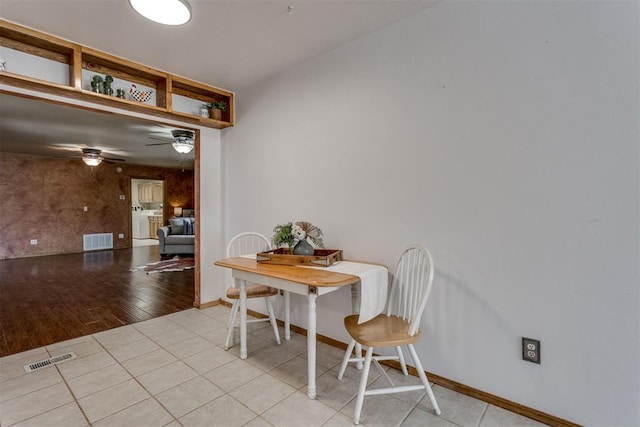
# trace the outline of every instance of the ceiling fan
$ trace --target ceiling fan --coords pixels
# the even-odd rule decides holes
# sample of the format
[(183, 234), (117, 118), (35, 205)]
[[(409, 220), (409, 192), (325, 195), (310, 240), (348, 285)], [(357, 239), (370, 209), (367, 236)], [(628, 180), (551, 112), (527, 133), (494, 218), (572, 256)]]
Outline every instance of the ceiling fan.
[(146, 144), (146, 146), (150, 146), (165, 145), (171, 144), (176, 151), (181, 154), (186, 154), (192, 151), (194, 147), (194, 140), (195, 134), (193, 131), (178, 129), (174, 129), (176, 130), (171, 130), (172, 139), (151, 136), (148, 138), (162, 140), (168, 142)]
[(102, 150), (98, 149), (88, 148), (82, 148), (82, 158), (83, 162), (89, 166), (98, 166), (103, 160), (107, 163), (123, 162), (126, 160), (119, 158), (110, 158), (102, 156)]

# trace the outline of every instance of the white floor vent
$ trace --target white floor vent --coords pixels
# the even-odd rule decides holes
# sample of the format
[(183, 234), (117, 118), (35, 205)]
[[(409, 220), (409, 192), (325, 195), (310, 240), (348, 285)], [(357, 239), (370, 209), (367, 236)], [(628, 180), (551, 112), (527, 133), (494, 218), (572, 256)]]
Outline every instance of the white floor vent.
[(24, 370), (28, 373), (51, 366), (64, 361), (69, 360), (76, 358), (76, 356), (73, 352), (69, 352), (58, 356), (52, 357), (48, 359), (29, 364), (24, 366)]
[(113, 249), (113, 233), (101, 233), (99, 234), (87, 234), (83, 235), (83, 250), (86, 251), (108, 249)]

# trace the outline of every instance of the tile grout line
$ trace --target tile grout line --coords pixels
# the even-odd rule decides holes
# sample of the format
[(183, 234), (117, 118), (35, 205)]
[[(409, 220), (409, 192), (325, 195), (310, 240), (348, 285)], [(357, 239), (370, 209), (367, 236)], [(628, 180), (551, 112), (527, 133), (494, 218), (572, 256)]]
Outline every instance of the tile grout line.
[[(132, 379), (136, 380), (140, 386), (142, 386), (130, 372), (121, 364), (119, 360), (118, 361), (105, 346), (92, 334), (92, 337), (98, 344), (109, 356), (113, 358), (116, 363), (130, 375)], [(122, 409), (121, 410), (94, 421), (93, 423), (89, 422), (89, 426), (91, 426), (95, 423), (100, 421), (106, 418), (129, 408), (140, 402), (135, 403)], [(77, 404), (80, 408), (87, 419), (89, 421), (81, 406), (78, 401)], [(87, 397), (105, 390), (107, 389), (103, 389), (84, 397)], [(130, 380), (126, 380), (116, 384), (118, 385)], [(124, 345), (128, 343), (122, 344)], [(146, 389), (142, 388), (146, 391)]]
[[(93, 424), (111, 416), (119, 413), (147, 399), (132, 404), (113, 413), (107, 415), (97, 420), (93, 423), (89, 421), (88, 417), (75, 394), (71, 389), (66, 379), (59, 370), (58, 371), (65, 385), (71, 394), (77, 406), (82, 413), (89, 426), (92, 426)], [(110, 386), (118, 385), (131, 380), (132, 379), (136, 381), (149, 395), (151, 398), (155, 398), (137, 379), (137, 378), (123, 366), (119, 360), (115, 358), (115, 357), (92, 333), (91, 338), (116, 362), (115, 364), (119, 365), (131, 378)], [(107, 389), (102, 389), (83, 397), (86, 398)], [(104, 368), (104, 367), (77, 377), (78, 378)], [(178, 420), (168, 411), (167, 411), (174, 421)], [(125, 345), (129, 343), (125, 343), (120, 345)], [(106, 367), (112, 366), (111, 364)], [(165, 409), (164, 406), (160, 405)]]
[(489, 408), (490, 404), (487, 403), (485, 406), (485, 407), (479, 420), (477, 425), (478, 427), (481, 426), (485, 416)]
[[(127, 374), (129, 374), (133, 380), (135, 380), (138, 385), (149, 394), (150, 398), (157, 402), (169, 415), (174, 421), (180, 424), (178, 420), (171, 411), (170, 411), (157, 399), (155, 395), (150, 392), (123, 364), (103, 345), (99, 341), (99, 343), (110, 356), (114, 358), (114, 359)], [(135, 324), (131, 324), (137, 332), (143, 335), (143, 337), (148, 339), (173, 356), (177, 357), (167, 350), (162, 346), (153, 340), (147, 335), (135, 327)], [(138, 404), (144, 401), (135, 403), (112, 414), (106, 416), (101, 419), (102, 420), (109, 417), (121, 412)], [(153, 372), (164, 367), (165, 365), (149, 372)], [(152, 351), (140, 354), (142, 355), (150, 353)], [(132, 359), (141, 355), (139, 355), (131, 358)], [(129, 343), (124, 343), (123, 346)], [(182, 358), (177, 360), (182, 361)], [(171, 422), (165, 424), (170, 424)], [(179, 385), (185, 382), (178, 384)]]
[[(205, 374), (227, 364), (232, 362), (230, 361), (208, 371), (200, 373), (194, 370), (197, 374), (197, 376), (188, 380), (186, 380), (174, 386), (178, 386), (199, 377), (225, 392), (213, 400), (204, 403), (181, 415), (180, 418), (184, 417), (193, 412), (219, 399), (224, 396), (228, 396), (237, 402), (246, 407), (244, 404), (236, 399), (229, 393), (223, 390), (216, 384), (205, 377)], [(182, 424), (176, 416), (157, 399), (156, 395), (154, 395), (141, 384), (125, 367), (121, 365), (140, 385), (144, 390), (148, 392), (153, 399), (172, 417), (174, 421), (182, 425)], [(136, 328), (134, 323), (134, 328), (145, 337), (176, 358), (180, 362), (193, 369), (191, 366), (184, 362), (183, 358), (173, 353), (164, 346), (156, 341), (150, 336)], [(171, 319), (166, 319), (181, 328), (187, 330), (187, 328)], [(188, 356), (188, 358), (209, 350), (208, 349), (206, 349)], [(254, 411), (247, 407), (247, 409), (257, 415), (253, 419), (262, 416)], [(194, 337), (191, 337), (175, 343), (167, 344), (170, 345), (183, 342)], [(220, 349), (222, 346), (216, 343), (210, 343)], [(195, 337), (200, 337), (209, 342), (199, 334), (195, 334)], [(166, 366), (165, 365), (149, 372), (153, 372)]]
[[(79, 403), (77, 398), (75, 394), (69, 385), (66, 378), (64, 376), (58, 366), (59, 365), (54, 365), (63, 382), (67, 388), (73, 399), (73, 401), (78, 408), (82, 414), (88, 426), (91, 426), (92, 424), (89, 420), (87, 415), (82, 407)], [(97, 340), (93, 339), (97, 342)], [(99, 341), (98, 344), (100, 345)], [(49, 351), (48, 348), (47, 351)]]
[[(49, 409), (44, 412), (38, 413), (24, 419), (16, 421), (13, 425), (24, 422), (60, 408), (71, 403), (75, 403), (89, 426), (91, 425), (83, 409), (79, 404), (75, 395), (69, 386), (67, 380), (60, 370), (58, 364), (54, 364), (47, 368), (55, 368), (61, 380), (60, 383), (64, 384), (64, 385), (69, 392), (73, 400), (72, 402), (63, 403), (59, 406)], [(23, 398), (37, 392), (56, 385), (58, 383), (36, 389), (26, 394), (7, 400), (7, 402), (16, 399)], [(44, 351), (48, 356), (49, 358), (53, 357), (52, 351), (47, 346), (43, 346)], [(27, 373), (21, 376), (29, 375)], [(21, 377), (14, 377), (19, 379)]]

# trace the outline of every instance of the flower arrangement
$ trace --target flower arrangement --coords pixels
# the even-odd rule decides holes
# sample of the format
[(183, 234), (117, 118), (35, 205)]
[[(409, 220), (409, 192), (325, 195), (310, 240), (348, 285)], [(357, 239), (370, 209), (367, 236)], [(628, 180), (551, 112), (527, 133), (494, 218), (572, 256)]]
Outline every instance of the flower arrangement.
[(292, 248), (297, 243), (305, 239), (317, 247), (324, 248), (324, 245), (322, 237), (323, 233), (321, 229), (310, 223), (305, 221), (299, 221), (294, 223), (290, 222), (285, 224), (277, 225), (274, 229), (274, 234), (272, 238), (272, 244), (276, 247), (285, 247)]

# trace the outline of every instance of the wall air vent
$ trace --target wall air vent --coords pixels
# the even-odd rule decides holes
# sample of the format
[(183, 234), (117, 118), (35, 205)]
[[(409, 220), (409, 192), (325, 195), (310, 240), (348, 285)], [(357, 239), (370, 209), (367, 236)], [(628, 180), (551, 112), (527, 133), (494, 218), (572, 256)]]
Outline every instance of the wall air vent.
[(102, 233), (98, 234), (87, 234), (83, 235), (83, 250), (86, 251), (109, 249), (113, 249), (113, 233)]

